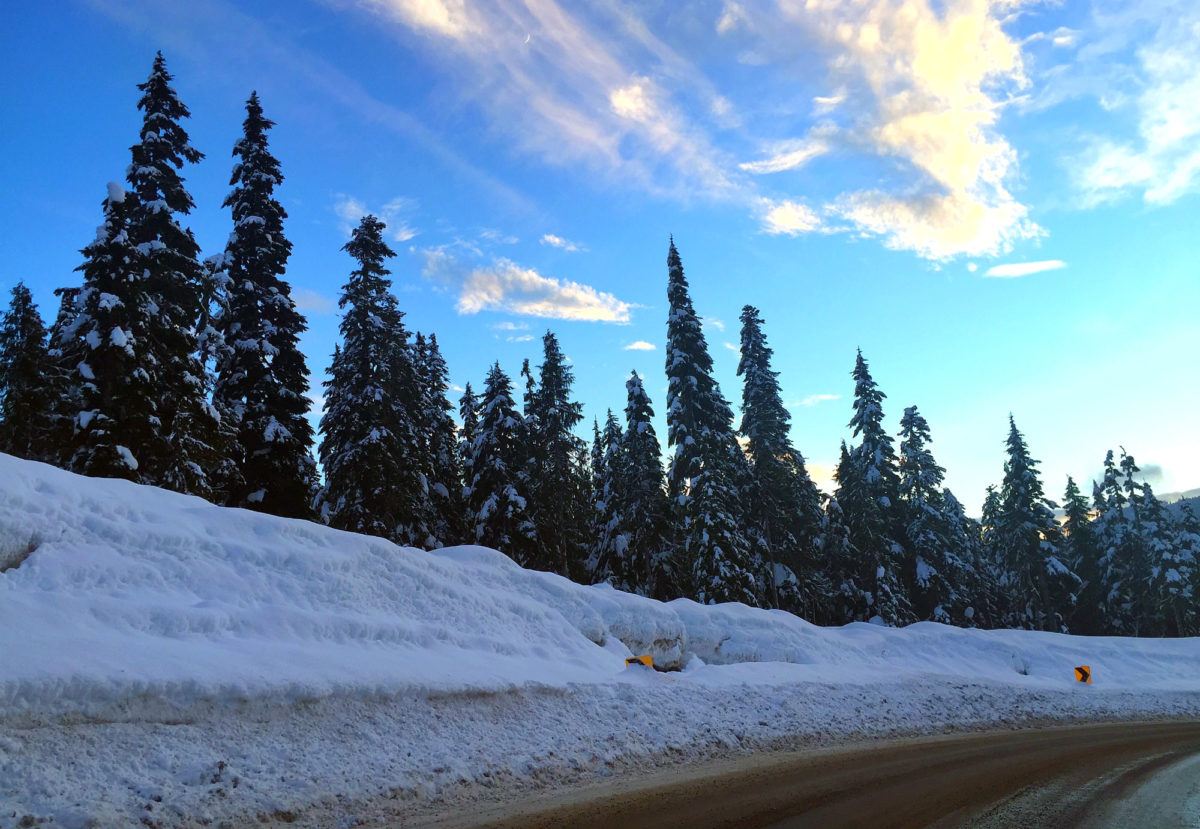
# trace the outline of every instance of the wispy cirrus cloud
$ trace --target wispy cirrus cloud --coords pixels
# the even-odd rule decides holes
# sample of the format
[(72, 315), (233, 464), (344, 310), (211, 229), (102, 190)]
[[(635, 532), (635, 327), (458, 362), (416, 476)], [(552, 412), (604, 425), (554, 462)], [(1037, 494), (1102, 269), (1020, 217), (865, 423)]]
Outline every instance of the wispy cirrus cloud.
[(1067, 263), (1058, 259), (1016, 263), (1009, 263), (992, 266), (985, 272), (984, 276), (990, 278), (1019, 278), (1045, 272), (1063, 269), (1067, 267)]
[(828, 402), (836, 401), (841, 399), (841, 395), (828, 393), (817, 393), (810, 394), (792, 403), (793, 407), (799, 406), (809, 408)]
[(566, 252), (570, 253), (586, 251), (587, 249), (584, 245), (569, 240), (555, 234), (547, 233), (540, 238), (540, 244), (560, 249)]
[(763, 160), (739, 163), (739, 169), (756, 174), (771, 174), (797, 169), (830, 151), (829, 142), (820, 138), (807, 138), (779, 143), (770, 149), (771, 155)]
[(318, 291), (303, 287), (293, 287), (291, 294), (297, 309), (308, 314), (320, 315), (333, 314), (338, 306), (336, 300)]
[[(1071, 159), (1069, 167), (1084, 206), (1093, 206), (1137, 195), (1149, 206), (1166, 206), (1189, 194), (1200, 192), (1200, 8), (1188, 0), (1141, 0), (1106, 4), (1095, 12), (1094, 26), (1081, 45), (1073, 68), (1086, 67), (1087, 78), (1106, 81), (1091, 88), (1067, 71), (1067, 95), (1081, 91), (1096, 95), (1112, 116), (1118, 130), (1127, 123), (1132, 126), (1133, 137), (1089, 134), (1083, 151)], [(1129, 59), (1123, 59), (1121, 50), (1131, 47)]]
[(387, 227), (386, 235), (394, 242), (406, 242), (416, 237), (421, 232), (410, 225), (409, 218), (417, 206), (416, 200), (408, 197), (398, 196), (372, 210), (364, 201), (351, 195), (339, 193), (335, 197), (333, 209), (339, 220), (339, 225), (344, 235), (349, 236), (365, 215), (372, 214), (383, 220)]
[[(510, 131), (517, 147), (550, 163), (606, 172), (608, 182), (688, 200), (699, 196), (735, 204), (757, 216), (768, 233), (779, 235), (850, 231), (879, 238), (886, 246), (940, 261), (963, 255), (994, 256), (1043, 233), (1011, 188), (1017, 173), (1017, 152), (1000, 131), (999, 114), (1027, 84), (1021, 43), (1004, 28), (1022, 0), (781, 0), (775, 3), (724, 2), (707, 35), (722, 49), (736, 48), (769, 86), (784, 88), (798, 48), (812, 58), (792, 87), (799, 89), (817, 66), (828, 95), (797, 98), (817, 121), (795, 138), (755, 136), (739, 114), (738, 90), (716, 89), (698, 64), (687, 60), (653, 32), (672, 28), (668, 14), (618, 0), (585, 5), (515, 0), (342, 0), (338, 7), (352, 6), (397, 24), (399, 38), (430, 43), (429, 54), (455, 71), (471, 73), (474, 102), (489, 111), (498, 129)], [(834, 151), (888, 164), (878, 187), (849, 186), (816, 197), (770, 175), (801, 170)], [(721, 140), (721, 129), (743, 124), (742, 145), (735, 151)], [(764, 157), (747, 159), (746, 145), (757, 146)]]

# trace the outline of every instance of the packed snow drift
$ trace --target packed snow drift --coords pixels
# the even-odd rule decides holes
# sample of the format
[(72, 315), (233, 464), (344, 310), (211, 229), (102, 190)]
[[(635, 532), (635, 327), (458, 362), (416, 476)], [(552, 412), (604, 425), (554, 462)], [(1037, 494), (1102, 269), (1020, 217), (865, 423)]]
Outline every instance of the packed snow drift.
[[(90, 479), (0, 454), (0, 827), (32, 814), (68, 825), (123, 820), (149, 805), (163, 825), (234, 816), (304, 815), (304, 808), (336, 796), (366, 798), (383, 791), (448, 795), (451, 789), (547, 773), (585, 775), (643, 758), (773, 746), (789, 739), (913, 732), (1028, 720), (1200, 714), (1200, 640), (1086, 638), (1044, 633), (960, 630), (926, 622), (898, 630), (863, 624), (821, 629), (788, 614), (736, 605), (702, 606), (686, 600), (663, 603), (520, 568), (498, 552), (473, 546), (426, 552), (301, 521), (275, 518), (121, 481)], [(626, 667), (625, 656), (645, 653), (666, 673)], [(1087, 664), (1095, 684), (1077, 685), (1072, 668)]]

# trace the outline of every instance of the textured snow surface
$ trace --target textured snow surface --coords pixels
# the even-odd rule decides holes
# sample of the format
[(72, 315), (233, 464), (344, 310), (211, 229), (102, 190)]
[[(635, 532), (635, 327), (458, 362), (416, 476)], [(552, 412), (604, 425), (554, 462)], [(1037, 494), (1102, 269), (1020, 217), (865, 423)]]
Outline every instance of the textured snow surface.
[[(406, 814), (433, 797), (452, 799), (584, 779), (630, 767), (801, 742), (1050, 719), (1200, 715), (1200, 640), (1134, 640), (1006, 631), (967, 631), (926, 623), (899, 630), (870, 625), (820, 629), (785, 613), (678, 600), (667, 604), (521, 569), (497, 552), (470, 546), (428, 553), (303, 522), (273, 518), (125, 482), (88, 479), (0, 454), (0, 828), (29, 815), (69, 826), (119, 826), (146, 817), (165, 826), (244, 821), (277, 812), (314, 825), (348, 825), (351, 814)], [(628, 653), (653, 653), (656, 664), (685, 670), (665, 674), (623, 666)], [(1075, 686), (1071, 668), (1091, 664), (1096, 685)]]

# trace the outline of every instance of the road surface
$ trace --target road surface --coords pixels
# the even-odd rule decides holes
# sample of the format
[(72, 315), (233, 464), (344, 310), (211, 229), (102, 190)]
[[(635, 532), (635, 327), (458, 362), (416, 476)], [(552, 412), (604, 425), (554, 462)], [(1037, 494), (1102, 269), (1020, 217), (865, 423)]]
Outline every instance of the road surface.
[(922, 738), (816, 751), (762, 755), (691, 769), (679, 769), (634, 781), (603, 785), (520, 804), (470, 810), (424, 824), (439, 829), (462, 829), (485, 826), (499, 829), (641, 829), (645, 827), (787, 829), (846, 827), (1095, 827), (1200, 828), (1200, 722), (1090, 725)]

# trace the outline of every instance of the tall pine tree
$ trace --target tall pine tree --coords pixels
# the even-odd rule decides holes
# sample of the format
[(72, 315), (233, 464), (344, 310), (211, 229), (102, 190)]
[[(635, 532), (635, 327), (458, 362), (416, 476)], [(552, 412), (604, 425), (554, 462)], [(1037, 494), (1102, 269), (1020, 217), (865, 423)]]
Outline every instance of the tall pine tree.
[(521, 474), (527, 451), (523, 443), (524, 435), (523, 422), (512, 396), (512, 382), (496, 362), (488, 373), (479, 409), (479, 420), (475, 434), (469, 466), (472, 473), (468, 503), (475, 543), (499, 550), (524, 567), (534, 563), (537, 552), (537, 536)]
[(1003, 569), (1001, 588), (1011, 597), (1005, 627), (1057, 631), (1064, 630), (1066, 621), (1073, 611), (1079, 579), (1063, 559), (1061, 531), (1054, 515), (1054, 505), (1044, 497), (1036, 460), (1031, 457), (1026, 442), (1010, 414), (1010, 427), (1007, 443), (1007, 456), (995, 530), (997, 550)]
[(883, 427), (882, 402), (886, 397), (872, 378), (867, 363), (859, 350), (852, 376), (855, 380), (854, 413), (849, 425), (860, 443), (851, 449), (844, 463), (839, 465), (837, 498), (846, 515), (852, 544), (861, 561), (857, 571), (858, 584), (868, 602), (866, 619), (889, 625), (904, 625), (915, 619), (902, 577), (904, 550), (898, 539), (902, 524), (897, 506), (899, 483), (892, 440)]
[(340, 327), (342, 343), (335, 353), (326, 384), (326, 409), (321, 421), (320, 456), (326, 482), (318, 500), (321, 516), (334, 527), (390, 538), (402, 544), (422, 545), (428, 536), (428, 504), (423, 462), (414, 417), (420, 403), (407, 335), (391, 286), (385, 261), (395, 255), (383, 240), (384, 223), (372, 215), (364, 217), (343, 249), (357, 262), (338, 302), (344, 313)]
[(143, 302), (132, 311), (138, 316), (134, 330), (123, 332), (138, 342), (134, 349), (137, 370), (147, 372), (156, 401), (153, 439), (130, 447), (143, 478), (178, 491), (208, 496), (211, 491), (210, 471), (221, 465), (228, 449), (223, 443), (219, 416), (209, 401), (210, 383), (202, 361), (197, 328), (203, 313), (206, 286), (197, 241), (179, 221), (195, 206), (180, 174), (184, 163), (197, 163), (204, 155), (192, 146), (181, 122), (191, 115), (171, 85), (172, 78), (161, 52), (156, 55), (149, 78), (137, 87), (143, 93), (137, 104), (144, 117), (139, 140), (132, 148), (127, 177), (129, 186), (128, 235), (136, 254), (134, 271), (144, 291)]
[(936, 461), (929, 446), (932, 440), (928, 423), (915, 406), (906, 407), (901, 420), (899, 470), (899, 506), (904, 516), (907, 557), (907, 580), (910, 585), (913, 608), (918, 618), (950, 624), (962, 624), (971, 601), (967, 591), (970, 562), (964, 559), (963, 539), (953, 532), (948, 519), (954, 516), (952, 512), (948, 515), (942, 489), (944, 470)]
[(626, 540), (620, 533), (624, 517), (621, 490), (624, 466), (622, 430), (611, 409), (607, 411), (603, 432), (596, 430), (592, 448), (592, 496), (594, 513), (591, 522), (594, 539), (589, 556), (589, 569), (593, 580), (609, 582), (618, 588), (634, 592), (638, 573), (631, 572), (625, 560)]
[(50, 410), (53, 402), (44, 375), (48, 365), (47, 332), (29, 289), (19, 281), (12, 290), (10, 306), (0, 321), (0, 451), (26, 459), (46, 461), (51, 459)]
[(1062, 507), (1064, 511), (1064, 554), (1068, 564), (1081, 580), (1075, 611), (1070, 622), (1071, 631), (1078, 634), (1096, 634), (1101, 632), (1103, 623), (1102, 608), (1104, 597), (1103, 582), (1100, 569), (1100, 551), (1092, 521), (1090, 505), (1072, 477), (1068, 476)]
[(221, 260), (222, 284), (227, 286), (222, 313), (215, 322), (223, 345), (217, 364), (214, 403), (232, 422), (227, 424), (236, 436), (233, 454), (240, 472), (226, 503), (287, 517), (310, 516), (317, 480), (312, 451), (314, 440), (309, 420), (308, 373), (298, 339), (308, 326), (292, 299), (290, 286), (284, 277), (292, 246), (284, 234), (286, 212), (274, 195), (283, 178), (279, 163), (269, 150), (268, 133), (275, 123), (265, 117), (256, 92), (247, 101), (242, 135), (232, 150), (236, 159), (224, 205), (231, 209), (234, 228)]
[(579, 463), (585, 444), (573, 431), (583, 419), (581, 404), (571, 399), (574, 374), (554, 334), (548, 330), (543, 338), (543, 361), (538, 370), (538, 380), (535, 386), (527, 366), (522, 372), (527, 376), (526, 441), (532, 467), (527, 487), (532, 497), (531, 510), (537, 528), (538, 546), (532, 567), (582, 579), (586, 574), (589, 481), (587, 469)]
[(616, 477), (619, 520), (618, 524), (620, 585), (626, 589), (662, 600), (674, 598), (679, 595), (676, 583), (675, 564), (669, 542), (669, 505), (666, 497), (661, 447), (653, 425), (654, 410), (641, 378), (634, 370), (626, 382), (627, 400), (625, 415), (626, 422), (619, 455), (621, 464)]
[(171, 451), (164, 434), (158, 387), (160, 365), (149, 338), (155, 301), (148, 291), (146, 275), (127, 228), (132, 199), (119, 185), (110, 183), (104, 205), (104, 219), (93, 242), (82, 250), (85, 262), (76, 269), (83, 273), (83, 285), (71, 305), (72, 320), (55, 328), (57, 361), (66, 374), (62, 399), (63, 409), (75, 408), (70, 417), (73, 427), (72, 450), (64, 455), (69, 469), (88, 476), (124, 478), (143, 483), (162, 483), (146, 457), (160, 457)]
[(734, 601), (756, 604), (761, 596), (761, 565), (751, 540), (746, 537), (743, 495), (739, 488), (745, 477), (746, 462), (732, 428), (733, 414), (712, 376), (713, 365), (699, 318), (694, 309), (680, 257), (672, 239), (668, 255), (668, 294), (669, 306), (666, 369), (668, 381), (667, 417), (670, 458), (668, 485), (676, 529), (678, 553), (687, 564), (691, 595), (702, 603)]
[(427, 341), (418, 334), (417, 367), (420, 388), (423, 394), (421, 424), (424, 453), (429, 465), (426, 473), (433, 513), (433, 547), (461, 543), (466, 536), (461, 455), (458, 448), (458, 438), (452, 415), (453, 407), (447, 395), (449, 388), (449, 371), (439, 347), (436, 335), (430, 335)]
[(790, 415), (782, 401), (777, 372), (771, 368), (772, 349), (768, 346), (759, 309), (746, 305), (741, 312), (741, 346), (738, 373), (743, 379), (741, 435), (745, 438), (751, 473), (749, 518), (765, 548), (768, 565), (765, 579), (772, 604), (812, 619), (822, 614), (818, 607), (827, 599), (829, 586), (818, 570), (816, 544), (821, 533), (822, 513), (819, 492), (809, 476), (803, 458), (790, 441)]

